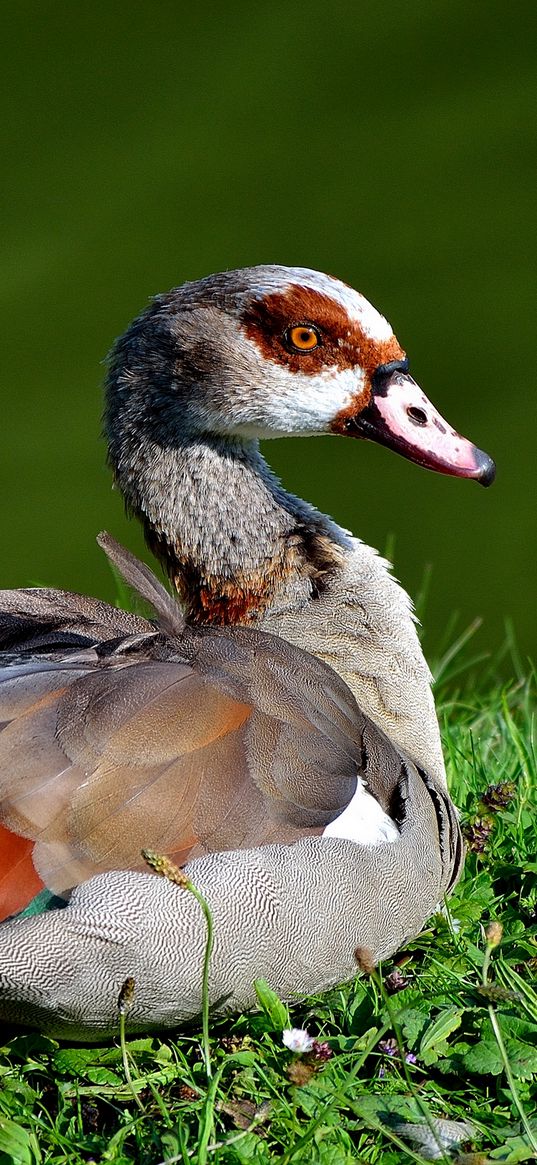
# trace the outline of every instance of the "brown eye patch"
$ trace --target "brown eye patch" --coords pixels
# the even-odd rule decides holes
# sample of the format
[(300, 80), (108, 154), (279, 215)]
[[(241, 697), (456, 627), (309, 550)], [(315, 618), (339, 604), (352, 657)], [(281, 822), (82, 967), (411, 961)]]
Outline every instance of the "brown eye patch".
[[(299, 284), (290, 284), (284, 292), (276, 292), (254, 300), (244, 309), (241, 322), (248, 338), (254, 342), (265, 359), (284, 366), (293, 372), (314, 375), (329, 367), (343, 369), (359, 365), (370, 377), (379, 365), (405, 356), (395, 337), (385, 341), (374, 340), (363, 332), (359, 321), (351, 320), (345, 308), (330, 296)], [(316, 345), (310, 340), (310, 330), (319, 338)], [(300, 343), (300, 334), (304, 335), (304, 348)]]

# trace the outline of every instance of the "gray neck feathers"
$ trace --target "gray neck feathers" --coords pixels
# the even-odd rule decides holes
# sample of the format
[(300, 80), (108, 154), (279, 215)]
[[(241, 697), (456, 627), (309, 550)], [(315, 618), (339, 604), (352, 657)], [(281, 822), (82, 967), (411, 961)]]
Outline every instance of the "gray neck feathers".
[[(129, 509), (142, 520), (148, 542), (161, 560), (190, 609), (196, 598), (188, 592), (217, 580), (258, 595), (261, 610), (278, 598), (278, 591), (301, 584), (303, 599), (316, 593), (342, 561), (351, 542), (339, 528), (311, 506), (284, 491), (258, 451), (256, 442), (245, 443), (227, 438), (188, 436), (167, 447), (151, 437), (140, 442), (140, 434), (126, 430), (120, 445), (109, 443), (117, 482)], [(246, 604), (249, 620), (257, 614), (252, 596)], [(243, 621), (232, 617), (220, 620), (217, 615), (216, 621)]]

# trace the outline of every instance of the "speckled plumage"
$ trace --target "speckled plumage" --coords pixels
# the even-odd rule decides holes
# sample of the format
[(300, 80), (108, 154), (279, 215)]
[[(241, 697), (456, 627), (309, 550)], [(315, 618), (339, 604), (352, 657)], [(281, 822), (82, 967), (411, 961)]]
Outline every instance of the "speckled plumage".
[[(409, 764), (404, 775), (404, 816), (399, 844), (373, 848), (338, 839), (309, 838), (289, 846), (276, 845), (203, 857), (187, 865), (186, 871), (210, 904), (214, 920), (215, 942), (210, 975), (210, 1001), (219, 1010), (243, 1009), (255, 1004), (254, 979), (263, 976), (284, 999), (315, 992), (351, 977), (357, 971), (355, 949), (366, 948), (374, 961), (387, 956), (418, 931), (461, 868), (457, 824), (447, 798)], [(201, 978), (206, 932), (202, 909), (189, 892), (154, 876), (122, 871), (99, 876), (77, 888), (67, 909), (3, 925), (0, 947), (0, 1013), (3, 1018), (34, 1025), (55, 1035), (94, 1041), (117, 1030), (117, 1000), (123, 981), (130, 975), (136, 982), (134, 1005), (126, 1020), (129, 1031), (175, 1026), (199, 1013), (201, 1004)]]

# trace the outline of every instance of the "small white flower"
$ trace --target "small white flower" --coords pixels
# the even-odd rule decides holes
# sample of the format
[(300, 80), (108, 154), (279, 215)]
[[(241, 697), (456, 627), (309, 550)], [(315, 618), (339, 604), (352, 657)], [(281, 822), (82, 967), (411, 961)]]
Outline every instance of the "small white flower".
[(285, 1029), (282, 1034), (282, 1043), (290, 1050), (298, 1054), (303, 1054), (309, 1052), (315, 1044), (315, 1039), (304, 1029)]

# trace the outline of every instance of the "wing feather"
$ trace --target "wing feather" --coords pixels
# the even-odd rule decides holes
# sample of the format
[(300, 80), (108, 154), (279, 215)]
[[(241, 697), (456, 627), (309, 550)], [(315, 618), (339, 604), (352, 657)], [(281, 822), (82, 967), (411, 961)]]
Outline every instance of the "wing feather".
[(15, 835), (6, 828), (0, 825), (0, 918), (4, 918), (23, 909), (43, 888), (44, 884), (35, 870), (32, 856), (33, 842)]
[[(105, 537), (105, 551), (157, 611), (160, 627), (94, 600), (55, 591), (23, 591), (0, 596), (0, 642), (11, 650), (0, 676), (0, 808), (0, 889), (8, 905), (42, 883), (59, 893), (100, 870), (139, 866), (141, 848), (155, 848), (182, 862), (210, 851), (248, 847), (277, 841), (286, 842), (320, 831), (347, 806), (355, 791), (358, 771), (366, 776), (371, 790), (386, 808), (400, 779), (401, 759), (397, 751), (359, 711), (346, 684), (326, 664), (278, 638), (251, 628), (196, 630), (185, 626), (180, 612), (149, 570)], [(18, 875), (25, 892), (11, 892)]]

